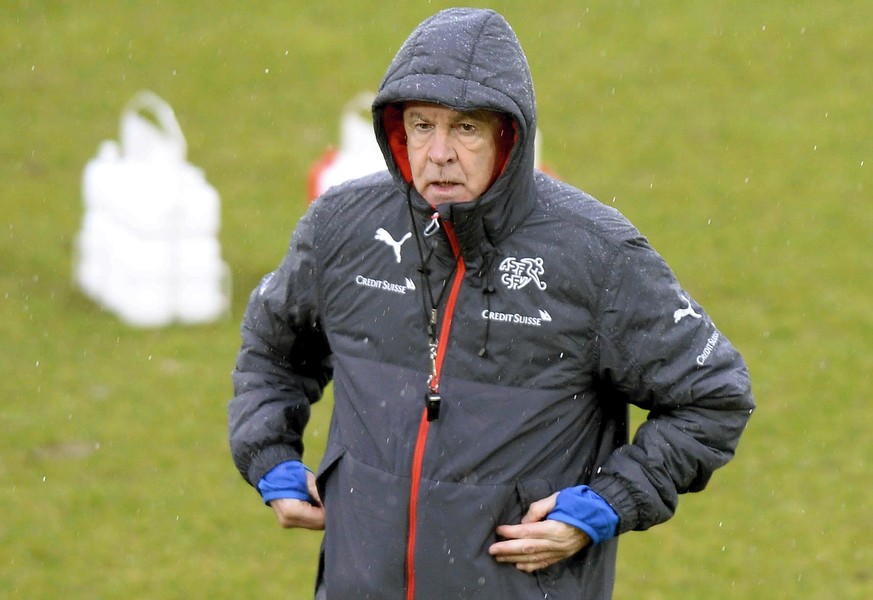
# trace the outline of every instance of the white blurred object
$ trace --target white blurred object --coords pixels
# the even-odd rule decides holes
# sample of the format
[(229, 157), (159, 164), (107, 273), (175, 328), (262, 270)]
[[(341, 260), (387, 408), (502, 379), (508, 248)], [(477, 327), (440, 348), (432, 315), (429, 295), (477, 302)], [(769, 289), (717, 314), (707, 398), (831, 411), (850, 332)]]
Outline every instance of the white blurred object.
[[(371, 108), (375, 93), (365, 91), (360, 93), (349, 101), (344, 108), (340, 120), (340, 141), (338, 149), (330, 148), (323, 155), (311, 168), (309, 176), (309, 201), (312, 201), (331, 187), (349, 180), (387, 169), (384, 159), (374, 133)], [(535, 165), (541, 169), (541, 135), (538, 128), (535, 135)]]
[(313, 167), (310, 174), (309, 200), (313, 200), (331, 187), (349, 180), (387, 169), (381, 150), (375, 137), (370, 109), (376, 94), (369, 92), (361, 92), (347, 103), (340, 118), (340, 143), (338, 149), (329, 149)]
[[(215, 320), (228, 313), (230, 301), (230, 278), (228, 266), (222, 261), (217, 236), (220, 224), (220, 200), (217, 192), (207, 181), (202, 171), (186, 161), (187, 145), (171, 107), (153, 92), (139, 92), (124, 108), (120, 122), (120, 143), (104, 141), (84, 169), (82, 187), (85, 212), (76, 244), (73, 277), (84, 293), (129, 324), (142, 327), (159, 327), (175, 322), (202, 323)], [(155, 120), (146, 119), (144, 114), (151, 114)]]

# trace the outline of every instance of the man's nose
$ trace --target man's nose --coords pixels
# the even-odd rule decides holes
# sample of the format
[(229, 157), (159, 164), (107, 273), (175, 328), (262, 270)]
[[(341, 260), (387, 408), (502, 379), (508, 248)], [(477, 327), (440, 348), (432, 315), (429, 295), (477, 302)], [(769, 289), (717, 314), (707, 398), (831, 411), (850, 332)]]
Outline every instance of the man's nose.
[(434, 131), (428, 151), (428, 156), (431, 161), (437, 165), (441, 165), (449, 163), (453, 161), (455, 157), (454, 149), (450, 131), (443, 131), (438, 128)]

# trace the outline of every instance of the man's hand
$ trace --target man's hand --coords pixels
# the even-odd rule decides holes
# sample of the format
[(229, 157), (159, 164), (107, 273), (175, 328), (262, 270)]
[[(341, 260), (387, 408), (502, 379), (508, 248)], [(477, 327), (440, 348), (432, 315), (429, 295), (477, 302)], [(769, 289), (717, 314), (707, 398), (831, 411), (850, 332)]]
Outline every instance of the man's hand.
[(499, 562), (514, 563), (518, 569), (529, 573), (549, 566), (571, 556), (589, 544), (591, 540), (586, 533), (575, 527), (559, 521), (545, 520), (546, 516), (554, 509), (557, 496), (557, 493), (533, 503), (519, 525), (499, 525), (495, 532), (506, 540), (490, 545), (489, 552)]
[(292, 499), (276, 499), (269, 502), (275, 513), (280, 525), (284, 528), (302, 528), (314, 530), (323, 530), (325, 526), (325, 512), (315, 484), (315, 477), (311, 472), (307, 472), (307, 487), (310, 495), (316, 501), (317, 505), (302, 500)]

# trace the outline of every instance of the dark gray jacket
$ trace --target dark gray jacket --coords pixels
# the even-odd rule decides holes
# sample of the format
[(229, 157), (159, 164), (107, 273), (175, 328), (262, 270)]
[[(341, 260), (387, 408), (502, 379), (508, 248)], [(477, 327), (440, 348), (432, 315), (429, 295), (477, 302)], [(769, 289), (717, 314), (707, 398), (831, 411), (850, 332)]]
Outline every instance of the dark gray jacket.
[[(317, 476), (327, 515), (320, 579), (329, 599), (406, 599), (411, 586), (417, 599), (610, 598), (617, 540), (605, 541), (532, 576), (488, 556), (496, 525), (518, 523), (530, 503), (565, 487), (587, 483), (613, 506), (620, 518), (619, 532), (645, 529), (671, 517), (679, 494), (703, 489), (714, 470), (730, 459), (753, 407), (747, 370), (739, 355), (645, 239), (625, 218), (582, 192), (534, 170), (535, 99), (527, 63), (513, 31), (492, 11), (460, 9), (439, 13), (415, 30), (390, 66), (374, 104), (374, 124), (391, 171), (338, 186), (317, 200), (299, 223), (284, 261), (252, 294), (242, 328), (243, 343), (234, 373), (235, 397), (230, 406), (231, 447), (239, 471), (253, 485), (278, 462), (302, 457), (301, 435), (313, 403), (332, 379), (334, 407), (327, 449)], [(482, 197), (470, 203), (440, 206), (441, 230), (424, 236), (434, 211), (411, 186), (396, 103), (412, 99), (436, 102), (460, 110), (485, 107), (512, 116), (516, 140), (502, 174)], [(424, 396), (431, 367), (427, 335), (428, 291), (425, 276), (439, 302), (442, 354), (439, 419), (424, 419)], [(627, 404), (647, 408), (650, 416), (628, 444)]]

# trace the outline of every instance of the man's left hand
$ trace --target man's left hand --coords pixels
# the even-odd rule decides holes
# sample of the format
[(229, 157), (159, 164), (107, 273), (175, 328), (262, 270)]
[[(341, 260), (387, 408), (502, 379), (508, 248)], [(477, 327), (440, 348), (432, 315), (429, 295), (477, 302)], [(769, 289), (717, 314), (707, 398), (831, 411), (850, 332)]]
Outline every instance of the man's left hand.
[(533, 503), (519, 525), (499, 525), (496, 530), (497, 535), (506, 539), (490, 545), (489, 552), (499, 562), (514, 563), (518, 569), (529, 573), (549, 566), (571, 556), (589, 544), (590, 537), (580, 529), (559, 521), (546, 520), (546, 516), (555, 508), (557, 493)]

